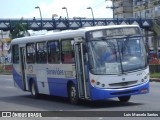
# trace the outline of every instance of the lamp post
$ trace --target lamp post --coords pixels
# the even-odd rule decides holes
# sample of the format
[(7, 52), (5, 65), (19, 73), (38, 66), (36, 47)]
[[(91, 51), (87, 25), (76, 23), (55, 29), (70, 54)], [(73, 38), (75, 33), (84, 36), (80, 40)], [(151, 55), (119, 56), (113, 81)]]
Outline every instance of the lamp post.
[(66, 7), (63, 7), (61, 8), (66, 10), (67, 17), (68, 21), (69, 19), (68, 11)]
[(89, 9), (90, 9), (92, 13), (93, 21), (94, 19), (93, 9), (90, 7), (86, 8)]
[(93, 21), (93, 26), (95, 26), (95, 24), (94, 19), (95, 21), (94, 17), (93, 10), (91, 7), (86, 8), (89, 9), (90, 9), (92, 13)]
[(41, 31), (42, 29), (42, 17), (41, 10), (39, 6), (38, 6), (36, 7), (35, 8), (35, 9), (39, 9), (40, 16), (41, 20)]

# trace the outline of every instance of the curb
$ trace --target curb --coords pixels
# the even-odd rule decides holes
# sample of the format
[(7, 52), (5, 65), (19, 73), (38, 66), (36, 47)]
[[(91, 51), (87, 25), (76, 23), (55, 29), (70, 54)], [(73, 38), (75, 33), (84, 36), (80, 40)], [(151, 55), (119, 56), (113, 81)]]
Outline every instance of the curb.
[(160, 78), (153, 78), (149, 80), (151, 81), (149, 82), (160, 82)]

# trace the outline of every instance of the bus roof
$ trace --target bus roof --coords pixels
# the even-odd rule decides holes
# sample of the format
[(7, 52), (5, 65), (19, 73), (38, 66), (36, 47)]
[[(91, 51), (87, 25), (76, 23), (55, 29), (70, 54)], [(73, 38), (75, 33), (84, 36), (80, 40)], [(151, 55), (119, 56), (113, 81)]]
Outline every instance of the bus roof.
[(90, 31), (104, 29), (118, 28), (125, 27), (138, 27), (138, 25), (110, 25), (108, 26), (100, 26), (86, 27), (75, 30), (66, 30), (58, 32), (56, 32), (48, 34), (43, 35), (31, 36), (24, 37), (13, 39), (11, 42), (11, 44), (21, 44), (34, 42), (38, 42), (48, 40), (56, 40), (63, 39), (72, 38), (76, 37), (85, 36), (85, 33), (88, 31)]

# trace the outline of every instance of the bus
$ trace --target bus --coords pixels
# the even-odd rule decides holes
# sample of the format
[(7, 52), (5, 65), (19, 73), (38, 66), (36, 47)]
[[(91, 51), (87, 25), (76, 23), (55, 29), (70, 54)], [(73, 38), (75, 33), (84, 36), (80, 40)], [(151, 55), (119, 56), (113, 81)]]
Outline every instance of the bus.
[(113, 98), (117, 97), (120, 101), (124, 102), (128, 102), (133, 94), (134, 95), (149, 93), (149, 68), (147, 58), (147, 53), (145, 48), (145, 44), (141, 30), (139, 26), (135, 25), (116, 25), (112, 26), (102, 26), (88, 27), (82, 28), (75, 30), (69, 30), (57, 32), (49, 34), (34, 36), (25, 37), (13, 39), (11, 43), (12, 52), (13, 74), (13, 78), (15, 85), (24, 91), (29, 91), (34, 98), (38, 98), (42, 94), (50, 95), (54, 96), (67, 97), (72, 104), (78, 104), (79, 100), (88, 100), (92, 101), (101, 100), (105, 100), (108, 98)]

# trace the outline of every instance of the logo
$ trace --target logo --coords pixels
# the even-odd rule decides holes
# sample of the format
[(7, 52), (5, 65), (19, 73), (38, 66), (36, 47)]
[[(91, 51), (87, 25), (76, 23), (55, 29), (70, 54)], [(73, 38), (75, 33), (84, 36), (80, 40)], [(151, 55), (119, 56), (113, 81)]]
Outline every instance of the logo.
[(11, 114), (11, 112), (2, 112), (2, 117), (12, 117)]
[(33, 66), (31, 65), (29, 65), (28, 68), (29, 73), (33, 73)]

